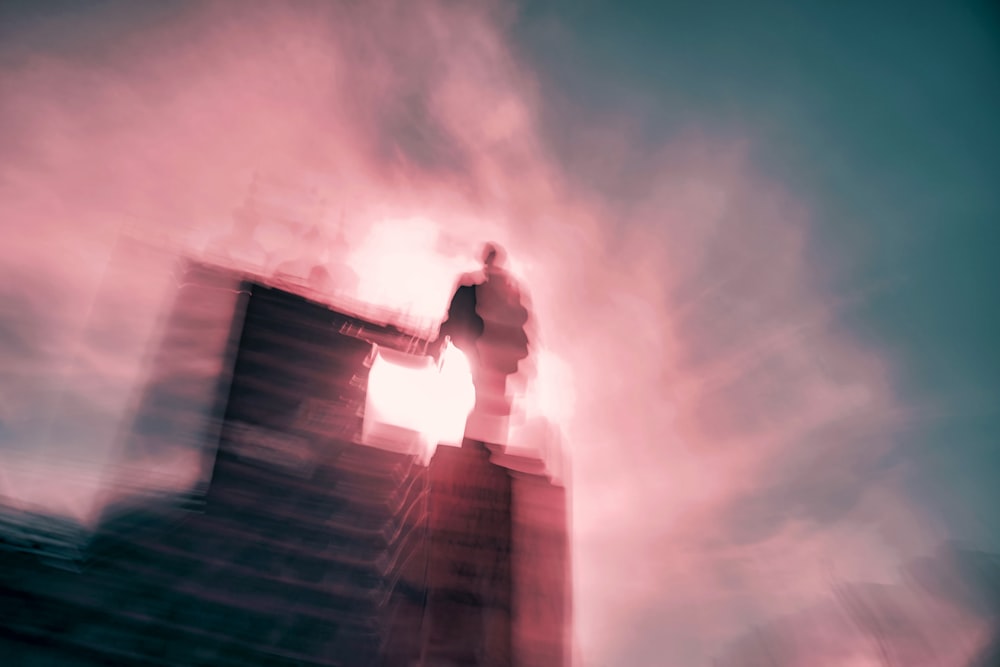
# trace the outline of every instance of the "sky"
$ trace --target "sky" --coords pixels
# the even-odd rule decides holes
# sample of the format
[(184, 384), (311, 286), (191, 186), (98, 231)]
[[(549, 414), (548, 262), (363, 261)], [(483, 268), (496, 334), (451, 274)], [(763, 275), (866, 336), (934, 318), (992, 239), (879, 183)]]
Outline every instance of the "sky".
[[(7, 502), (72, 514), (98, 487), (173, 292), (176, 246), (194, 247), (226, 234), (256, 172), (308, 183), (331, 205), (324, 224), (344, 232), (347, 261), (361, 278), (354, 295), (430, 321), (444, 312), (452, 282), (486, 237), (502, 242), (532, 297), (541, 346), (565, 372), (549, 382), (567, 446), (573, 522), (574, 629), (580, 666), (661, 665), (966, 665), (986, 642), (998, 608), (955, 593), (997, 576), (997, 566), (966, 566), (962, 549), (998, 553), (998, 390), (996, 249), (1000, 166), (1000, 15), (987, 2), (832, 3), (810, 9), (791, 2), (303, 2), (7, 2), (0, 5), (0, 185), (4, 242), (0, 249), (0, 483)], [(193, 474), (177, 459), (144, 464), (177, 477), (148, 483), (181, 484)]]

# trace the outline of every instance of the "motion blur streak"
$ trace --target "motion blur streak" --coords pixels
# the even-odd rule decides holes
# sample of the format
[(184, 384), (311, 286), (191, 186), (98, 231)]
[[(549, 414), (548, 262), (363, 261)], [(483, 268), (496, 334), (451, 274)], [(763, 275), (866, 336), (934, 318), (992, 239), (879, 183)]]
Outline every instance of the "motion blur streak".
[[(646, 147), (624, 131), (580, 125), (579, 149), (606, 156), (607, 178), (627, 175), (631, 182), (628, 206), (585, 189), (550, 151), (539, 120), (546, 96), (508, 37), (516, 8), (504, 3), (400, 2), (104, 3), (83, 17), (55, 14), (27, 21), (3, 41), (0, 112), (0, 198), (4, 203), (0, 272), (2, 493), (7, 503), (71, 515), (97, 499), (161, 324), (176, 285), (174, 262), (180, 254), (210, 252), (213, 241), (226, 236), (256, 174), (274, 174), (322, 201), (322, 226), (343, 238), (343, 248), (315, 261), (344, 262), (359, 278), (349, 297), (389, 307), (428, 326), (441, 320), (455, 275), (475, 268), (475, 244), (493, 237), (509, 248), (512, 270), (530, 287), (537, 324), (538, 394), (568, 443), (572, 487), (576, 632), (582, 665), (747, 664), (752, 651), (771, 651), (780, 665), (870, 665), (891, 649), (898, 665), (961, 665), (985, 642), (989, 613), (903, 586), (905, 561), (940, 541), (938, 533), (901, 495), (898, 469), (888, 463), (906, 414), (881, 351), (856, 341), (838, 322), (844, 299), (826, 290), (809, 257), (810, 212), (780, 185), (759, 175), (744, 145), (692, 132), (665, 146)], [(269, 267), (310, 254), (279, 229), (261, 231), (259, 257), (230, 259), (237, 268)], [(180, 485), (197, 478), (179, 454), (163, 453), (136, 464)], [(850, 619), (879, 618), (891, 606), (896, 624), (875, 642)], [(881, 586), (842, 592), (859, 580)], [(937, 571), (955, 569), (944, 556)]]

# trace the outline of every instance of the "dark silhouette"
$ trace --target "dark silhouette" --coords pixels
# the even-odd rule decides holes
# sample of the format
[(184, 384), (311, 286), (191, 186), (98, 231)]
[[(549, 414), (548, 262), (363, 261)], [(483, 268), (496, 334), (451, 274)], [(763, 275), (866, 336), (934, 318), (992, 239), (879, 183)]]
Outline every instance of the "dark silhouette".
[(483, 267), (481, 272), (467, 274), (460, 279), (437, 339), (429, 345), (429, 354), (438, 359), (445, 340), (449, 339), (466, 354), (471, 366), (477, 395), (477, 405), (494, 414), (505, 414), (510, 410), (506, 396), (506, 381), (508, 376), (517, 372), (520, 361), (528, 356), (529, 342), (524, 326), (528, 320), (528, 310), (523, 306), (521, 291), (516, 281), (503, 267), (505, 256), (503, 249), (491, 242), (484, 246), (482, 257)]
[(523, 303), (521, 290), (516, 280), (503, 268), (504, 250), (495, 244), (489, 242), (483, 249), (483, 267), (481, 271), (464, 275), (459, 281), (437, 339), (428, 346), (428, 353), (439, 359), (445, 340), (450, 339), (468, 358), (476, 393), (476, 403), (470, 418), (475, 424), (476, 439), (500, 443), (505, 442), (505, 422), (511, 415), (513, 403), (508, 387), (508, 378), (518, 372), (519, 363), (528, 356), (529, 342), (525, 329), (529, 314)]
[(450, 339), (453, 344), (464, 352), (470, 358), (470, 363), (476, 366), (476, 343), (483, 333), (484, 329), (484, 321), (478, 314), (476, 310), (476, 285), (460, 284), (456, 290), (449, 307), (446, 320), (442, 324), (437, 338), (431, 345), (430, 352), (435, 358), (439, 356), (445, 340)]

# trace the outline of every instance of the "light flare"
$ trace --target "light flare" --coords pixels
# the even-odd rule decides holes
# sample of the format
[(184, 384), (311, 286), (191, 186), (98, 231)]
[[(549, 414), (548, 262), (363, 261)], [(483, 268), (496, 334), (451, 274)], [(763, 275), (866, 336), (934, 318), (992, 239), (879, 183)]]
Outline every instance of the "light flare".
[(448, 343), (443, 350), (440, 366), (430, 358), (408, 355), (383, 348), (375, 348), (369, 378), (362, 439), (365, 444), (378, 447), (399, 446), (407, 440), (398, 436), (400, 430), (412, 433), (410, 443), (418, 446), (425, 459), (429, 459), (437, 445), (460, 446), (464, 437), (466, 421), (475, 403), (475, 393), (470, 365), (464, 353)]
[(456, 274), (467, 267), (457, 263), (456, 259), (443, 255), (437, 248), (443, 224), (421, 217), (387, 219), (374, 223), (360, 242), (349, 251), (347, 262), (360, 277), (356, 296), (359, 300), (402, 312), (415, 319), (430, 321), (439, 320), (446, 309), (448, 296), (451, 292)]

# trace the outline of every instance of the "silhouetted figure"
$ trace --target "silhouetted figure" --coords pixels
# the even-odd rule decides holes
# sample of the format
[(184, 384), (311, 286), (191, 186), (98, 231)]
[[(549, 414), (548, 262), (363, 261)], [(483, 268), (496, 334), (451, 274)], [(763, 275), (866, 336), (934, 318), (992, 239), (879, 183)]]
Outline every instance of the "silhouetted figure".
[(429, 353), (437, 358), (446, 337), (450, 337), (454, 345), (463, 351), (469, 360), (477, 393), (477, 408), (491, 414), (500, 415), (509, 414), (510, 406), (506, 393), (506, 377), (517, 372), (519, 362), (528, 356), (529, 342), (524, 327), (528, 319), (528, 312), (522, 303), (520, 288), (515, 280), (503, 267), (504, 254), (500, 247), (491, 243), (483, 248), (483, 271), (462, 277), (451, 301), (446, 320), (442, 323), (438, 337), (430, 346)]
[(474, 359), (478, 356), (476, 350), (476, 343), (483, 333), (484, 327), (483, 320), (476, 311), (476, 285), (459, 284), (452, 299), (448, 311), (447, 318), (441, 325), (438, 337), (431, 345), (430, 353), (436, 357), (440, 354), (441, 349), (446, 338), (450, 338), (453, 344), (464, 352), (475, 367)]

